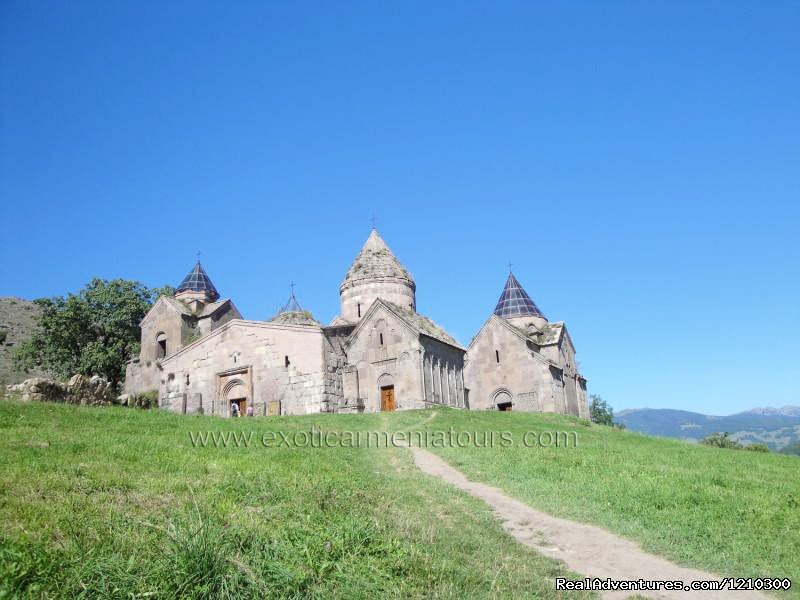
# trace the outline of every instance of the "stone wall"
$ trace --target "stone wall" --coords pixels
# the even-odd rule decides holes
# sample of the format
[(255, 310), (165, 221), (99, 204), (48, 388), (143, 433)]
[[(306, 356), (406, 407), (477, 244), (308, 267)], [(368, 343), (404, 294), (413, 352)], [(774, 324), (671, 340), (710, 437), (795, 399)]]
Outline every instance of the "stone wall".
[(416, 310), (415, 289), (409, 282), (396, 278), (387, 277), (356, 281), (342, 286), (340, 293), (341, 316), (348, 321), (354, 323), (358, 322), (366, 313), (375, 300), (379, 298), (411, 310)]
[(246, 397), (256, 415), (275, 414), (304, 414), (326, 411), (329, 401), (326, 388), (325, 337), (320, 326), (279, 324), (264, 322), (233, 320), (214, 332), (162, 361), (162, 377), (159, 396), (159, 406), (177, 412), (212, 414), (229, 417), (229, 403), (232, 398)]
[(437, 406), (442, 405), (463, 408), (467, 408), (464, 390), (464, 355), (463, 351), (428, 337), (423, 337), (424, 356), (423, 356), (422, 371), (424, 406)]
[(422, 392), (421, 367), (422, 346), (418, 334), (407, 326), (403, 321), (380, 305), (370, 316), (368, 322), (363, 323), (356, 336), (347, 344), (347, 359), (350, 366), (344, 374), (343, 389), (346, 404), (361, 404), (366, 412), (377, 412), (381, 410), (380, 387), (393, 385), (397, 409), (421, 408), (425, 406)]
[(553, 369), (542, 355), (537, 357), (533, 347), (529, 347), (527, 342), (496, 317), (491, 317), (469, 348), (464, 370), (465, 384), (469, 391), (469, 408), (487, 410), (496, 409), (497, 403), (510, 396), (514, 410), (566, 413), (567, 409), (558, 369)]

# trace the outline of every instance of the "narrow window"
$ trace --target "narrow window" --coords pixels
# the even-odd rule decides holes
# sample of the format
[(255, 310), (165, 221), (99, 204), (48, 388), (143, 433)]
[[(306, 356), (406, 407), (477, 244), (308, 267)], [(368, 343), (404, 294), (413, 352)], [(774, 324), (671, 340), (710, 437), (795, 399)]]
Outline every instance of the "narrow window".
[(384, 341), (383, 340), (383, 335), (381, 332), (379, 335), (380, 345), (383, 345)]
[(290, 365), (290, 361), (288, 355), (285, 355), (285, 366), (287, 369)]
[(190, 383), (190, 375), (187, 373), (185, 376), (185, 385), (187, 385), (187, 387)]
[(499, 350), (496, 350), (495, 355), (496, 353), (496, 360), (497, 364), (500, 364), (500, 361)]
[(157, 343), (156, 353), (158, 358), (162, 358), (166, 357), (167, 353), (167, 338), (165, 333), (159, 333), (156, 339)]
[(361, 315), (361, 306), (359, 302), (357, 305), (358, 316), (360, 319)]

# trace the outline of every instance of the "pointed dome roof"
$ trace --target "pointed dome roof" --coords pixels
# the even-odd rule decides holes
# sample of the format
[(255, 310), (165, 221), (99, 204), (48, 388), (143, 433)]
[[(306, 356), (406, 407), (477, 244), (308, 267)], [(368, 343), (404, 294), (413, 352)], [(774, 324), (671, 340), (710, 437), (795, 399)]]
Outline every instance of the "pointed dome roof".
[(391, 251), (375, 229), (373, 229), (361, 250), (350, 267), (339, 289), (360, 280), (384, 278), (397, 278), (402, 279), (409, 283), (411, 287), (415, 289), (415, 284), (411, 276)]
[(280, 308), (278, 312), (269, 322), (302, 325), (320, 325), (310, 312), (302, 309), (292, 291), (290, 297), (286, 303)]
[(204, 292), (213, 300), (218, 299), (220, 295), (203, 268), (199, 260), (198, 260), (194, 267), (186, 276), (177, 288), (175, 293), (186, 292)]
[(494, 310), (495, 315), (502, 318), (506, 318), (526, 316), (545, 317), (512, 273), (510, 273), (500, 298)]

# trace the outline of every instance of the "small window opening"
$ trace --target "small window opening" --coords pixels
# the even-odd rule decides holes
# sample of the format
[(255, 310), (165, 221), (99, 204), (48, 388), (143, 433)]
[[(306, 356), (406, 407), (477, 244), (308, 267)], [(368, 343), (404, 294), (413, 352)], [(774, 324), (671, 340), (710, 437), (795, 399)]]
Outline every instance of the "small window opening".
[(357, 305), (358, 316), (360, 319), (361, 315), (361, 305), (359, 302)]
[(190, 376), (191, 375), (187, 374), (185, 376), (185, 385), (187, 385), (187, 387), (190, 383)]
[(157, 349), (156, 347), (157, 354), (157, 358), (162, 358), (166, 357), (167, 353), (167, 339), (165, 334), (162, 333), (157, 336)]
[(383, 335), (381, 332), (379, 335), (380, 345), (383, 345), (384, 341), (383, 339)]
[(496, 350), (495, 355), (496, 353), (496, 363), (499, 364), (500, 364), (500, 361), (499, 350)]
[(285, 366), (287, 369), (290, 365), (290, 360), (287, 354), (285, 357)]

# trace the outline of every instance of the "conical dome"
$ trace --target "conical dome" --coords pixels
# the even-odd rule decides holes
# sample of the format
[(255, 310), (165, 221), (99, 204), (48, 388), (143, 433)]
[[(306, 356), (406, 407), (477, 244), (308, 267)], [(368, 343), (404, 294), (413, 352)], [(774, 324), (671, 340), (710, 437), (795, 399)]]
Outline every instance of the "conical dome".
[(320, 325), (310, 312), (302, 309), (292, 290), (289, 300), (279, 309), (277, 314), (269, 322), (300, 325)]
[(213, 284), (199, 261), (198, 261), (193, 268), (187, 275), (176, 289), (176, 294), (183, 292), (190, 292), (203, 293), (212, 301), (217, 300), (220, 295)]
[(380, 298), (412, 311), (416, 311), (415, 284), (411, 276), (391, 251), (374, 228), (364, 245), (350, 267), (340, 287), (341, 318), (347, 322), (354, 323), (359, 321), (376, 299)]
[(341, 285), (340, 290), (353, 283), (366, 279), (397, 278), (404, 280), (414, 287), (414, 282), (411, 276), (391, 251), (375, 229), (373, 229), (364, 245), (350, 267)]
[(494, 314), (502, 318), (525, 317), (527, 316), (545, 318), (543, 314), (532, 300), (512, 273), (510, 273), (500, 298), (494, 310)]

